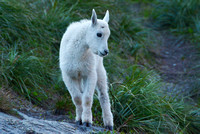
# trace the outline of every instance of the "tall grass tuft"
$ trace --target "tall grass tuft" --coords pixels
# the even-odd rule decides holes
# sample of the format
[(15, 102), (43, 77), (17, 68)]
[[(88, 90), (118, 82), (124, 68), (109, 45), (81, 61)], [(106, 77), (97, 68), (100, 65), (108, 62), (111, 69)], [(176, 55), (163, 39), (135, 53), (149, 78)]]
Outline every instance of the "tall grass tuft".
[(198, 115), (194, 115), (194, 113), (199, 114), (197, 107), (196, 109), (197, 111), (193, 110), (191, 106), (185, 105), (183, 100), (179, 100), (176, 98), (172, 98), (167, 96), (162, 93), (162, 87), (160, 83), (159, 77), (153, 72), (137, 66), (131, 66), (127, 70), (130, 74), (126, 76), (126, 78), (123, 84), (111, 84), (111, 90), (110, 92), (112, 96), (114, 116), (116, 128), (119, 130), (126, 132), (139, 133), (145, 133), (143, 132), (150, 133), (197, 133), (200, 131), (199, 127), (200, 123), (199, 124), (200, 119)]
[(21, 94), (22, 94), (34, 103), (39, 104), (43, 103), (47, 99), (51, 97), (52, 90), (55, 86), (56, 89), (62, 90), (62, 84), (60, 84), (61, 79), (59, 79), (60, 75), (58, 68), (58, 52), (60, 39), (66, 27), (69, 22), (69, 13), (74, 7), (68, 5), (69, 9), (65, 7), (65, 3), (61, 9), (58, 5), (58, 1), (48, 1), (48, 0), (39, 2), (27, 1), (15, 1), (13, 0), (9, 1), (5, 0), (0, 2), (0, 40), (2, 45), (0, 47), (1, 62), (0, 73), (1, 71), (0, 78), (2, 86), (7, 86), (11, 87), (16, 91)]
[(178, 32), (187, 33), (198, 33), (199, 29), (198, 27), (200, 10), (200, 5), (199, 0), (157, 0), (155, 4), (155, 8), (152, 15), (153, 18), (155, 23), (155, 26), (161, 28), (171, 28), (178, 31)]

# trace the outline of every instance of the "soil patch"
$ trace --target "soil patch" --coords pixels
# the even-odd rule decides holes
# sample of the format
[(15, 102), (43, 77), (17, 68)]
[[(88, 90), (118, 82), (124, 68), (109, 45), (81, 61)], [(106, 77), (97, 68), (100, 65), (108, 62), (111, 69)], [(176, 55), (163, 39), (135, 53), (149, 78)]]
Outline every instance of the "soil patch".
[[(191, 95), (191, 97), (193, 97), (199, 93), (200, 78), (199, 73), (200, 75), (200, 68), (197, 66), (200, 65), (200, 57), (198, 53), (199, 53), (195, 46), (189, 41), (184, 38), (184, 36), (175, 36), (168, 32), (162, 32), (161, 34), (162, 44), (158, 51), (156, 53), (156, 64), (155, 68), (160, 71), (159, 72), (161, 76), (162, 79), (170, 85), (166, 91), (181, 95)], [(192, 93), (194, 92), (195, 94)]]

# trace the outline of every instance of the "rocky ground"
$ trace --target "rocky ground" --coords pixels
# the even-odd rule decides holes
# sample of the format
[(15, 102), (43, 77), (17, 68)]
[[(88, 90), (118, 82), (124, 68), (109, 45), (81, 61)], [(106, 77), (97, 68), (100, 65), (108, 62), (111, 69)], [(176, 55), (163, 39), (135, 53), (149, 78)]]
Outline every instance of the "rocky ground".
[(55, 116), (54, 111), (46, 110), (43, 109), (34, 105), (30, 102), (24, 98), (18, 95), (13, 91), (8, 89), (2, 88), (0, 94), (1, 95), (5, 97), (6, 101), (0, 101), (0, 103), (4, 103), (4, 107), (5, 110), (0, 109), (0, 134), (53, 134), (82, 134), (93, 133), (106, 132), (107, 130), (103, 128), (93, 126), (89, 128), (78, 125), (75, 125), (74, 120), (72, 120), (66, 115), (56, 115)]
[(94, 127), (94, 126), (89, 128), (87, 127), (78, 126), (72, 123), (70, 123), (63, 121), (58, 121), (43, 119), (39, 119), (28, 116), (25, 114), (21, 112), (17, 111), (17, 112), (21, 117), (22, 118), (17, 118), (17, 117), (0, 112), (0, 133), (3, 134), (81, 134), (94, 133), (101, 132), (105, 131), (105, 129), (98, 127)]

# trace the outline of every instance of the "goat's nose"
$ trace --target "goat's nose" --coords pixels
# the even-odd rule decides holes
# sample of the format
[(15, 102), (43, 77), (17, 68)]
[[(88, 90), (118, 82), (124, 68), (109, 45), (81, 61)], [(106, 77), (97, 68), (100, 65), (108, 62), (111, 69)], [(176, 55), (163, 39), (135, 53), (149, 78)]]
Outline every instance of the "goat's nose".
[(105, 49), (104, 52), (106, 56), (109, 52), (109, 50)]

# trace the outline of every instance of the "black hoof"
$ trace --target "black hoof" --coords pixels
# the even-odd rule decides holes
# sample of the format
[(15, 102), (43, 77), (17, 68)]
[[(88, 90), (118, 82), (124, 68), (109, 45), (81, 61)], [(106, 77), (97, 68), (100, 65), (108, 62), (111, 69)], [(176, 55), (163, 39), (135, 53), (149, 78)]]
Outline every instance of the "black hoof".
[(87, 127), (91, 127), (93, 125), (91, 123), (85, 122), (84, 121), (83, 126)]
[(106, 126), (105, 128), (111, 131), (113, 131), (113, 126)]
[(76, 121), (76, 125), (82, 125), (82, 121), (80, 120), (81, 121)]

